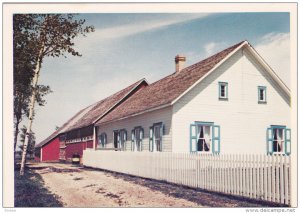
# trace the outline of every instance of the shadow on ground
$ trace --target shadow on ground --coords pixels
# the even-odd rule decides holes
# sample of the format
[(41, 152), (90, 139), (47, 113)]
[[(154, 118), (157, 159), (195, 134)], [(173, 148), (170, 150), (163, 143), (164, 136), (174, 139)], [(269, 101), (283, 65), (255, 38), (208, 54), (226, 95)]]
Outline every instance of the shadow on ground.
[[(228, 208), (237, 207), (275, 207), (284, 206), (279, 204), (257, 200), (250, 199), (236, 196), (221, 194), (222, 193), (211, 192), (204, 190), (192, 188), (184, 186), (156, 180), (143, 178), (124, 174), (112, 172), (106, 170), (96, 169), (105, 172), (107, 176), (112, 176), (115, 178), (120, 179), (142, 186), (146, 187), (152, 190), (155, 190), (172, 197), (183, 199), (193, 202), (197, 203), (198, 205), (212, 207), (230, 207)], [(91, 168), (84, 168), (87, 170), (96, 170)]]

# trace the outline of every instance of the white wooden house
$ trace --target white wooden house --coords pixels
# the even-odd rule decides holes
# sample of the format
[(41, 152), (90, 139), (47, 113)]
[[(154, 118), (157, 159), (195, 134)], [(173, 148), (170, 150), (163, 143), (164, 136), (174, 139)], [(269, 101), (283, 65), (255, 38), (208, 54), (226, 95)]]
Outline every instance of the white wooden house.
[(101, 149), (114, 148), (125, 151), (160, 152), (195, 152), (219, 154), (235, 153), (272, 154), (277, 153), (289, 155), (291, 151), (291, 132), (290, 128), (291, 122), (290, 91), (277, 75), (247, 41), (243, 41), (191, 66), (184, 68), (185, 56), (175, 56), (176, 71), (170, 75), (139, 90), (119, 105), (107, 115), (95, 123), (97, 137), (94, 146)]

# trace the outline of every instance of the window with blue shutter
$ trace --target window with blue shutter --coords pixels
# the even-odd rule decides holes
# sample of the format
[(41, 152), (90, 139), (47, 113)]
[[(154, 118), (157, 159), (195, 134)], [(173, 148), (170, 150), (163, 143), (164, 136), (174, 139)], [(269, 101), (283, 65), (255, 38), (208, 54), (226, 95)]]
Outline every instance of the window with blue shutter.
[(152, 125), (149, 129), (149, 151), (152, 152), (153, 152), (153, 144), (154, 146), (153, 141), (153, 127)]
[(127, 133), (126, 129), (123, 129), (119, 130), (119, 148), (123, 151), (127, 150), (126, 149)]
[(194, 124), (190, 124), (190, 152), (194, 152), (218, 154), (220, 153), (220, 126), (218, 125), (214, 125), (214, 123), (212, 122), (195, 122)]
[(99, 148), (105, 148), (106, 147), (107, 139), (106, 133), (101, 133), (98, 138), (98, 142)]
[(135, 127), (132, 131), (132, 151), (142, 151), (142, 143), (144, 136), (144, 130), (143, 128), (139, 126), (140, 127)]
[(267, 154), (271, 155), (272, 154), (282, 154), (289, 155), (291, 152), (291, 130), (287, 128), (286, 127), (286, 126), (271, 125), (271, 127), (269, 128), (267, 128)]
[(162, 152), (163, 150), (163, 137), (165, 129), (164, 124), (161, 122), (157, 123), (154, 123), (153, 126), (150, 127), (149, 132), (149, 151), (154, 152)]

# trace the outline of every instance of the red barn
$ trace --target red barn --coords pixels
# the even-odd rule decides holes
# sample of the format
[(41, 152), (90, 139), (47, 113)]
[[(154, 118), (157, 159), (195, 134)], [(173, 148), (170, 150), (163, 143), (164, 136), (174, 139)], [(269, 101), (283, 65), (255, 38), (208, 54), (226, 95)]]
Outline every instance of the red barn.
[(73, 154), (79, 154), (82, 158), (83, 151), (87, 148), (94, 148), (94, 144), (97, 145), (96, 136), (96, 129), (94, 125), (97, 121), (105, 116), (126, 100), (133, 94), (140, 89), (148, 85), (147, 81), (143, 79), (112, 95), (100, 101), (81, 110), (68, 121), (60, 128), (53, 133), (47, 138), (36, 146), (36, 152), (35, 159), (39, 161), (71, 161)]

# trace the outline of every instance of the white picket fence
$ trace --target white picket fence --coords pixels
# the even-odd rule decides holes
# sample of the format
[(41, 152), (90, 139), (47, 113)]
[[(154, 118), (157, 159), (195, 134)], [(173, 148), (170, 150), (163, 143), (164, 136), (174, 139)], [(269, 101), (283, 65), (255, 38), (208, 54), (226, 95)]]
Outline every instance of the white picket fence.
[(207, 190), (256, 199), (290, 205), (290, 180), (291, 176), (290, 167), (290, 157), (279, 155), (270, 156), (264, 155), (222, 155), (218, 155), (174, 153), (129, 152), (113, 151), (85, 150), (83, 156), (83, 164), (86, 166), (108, 170), (152, 179), (163, 180), (169, 182)]

